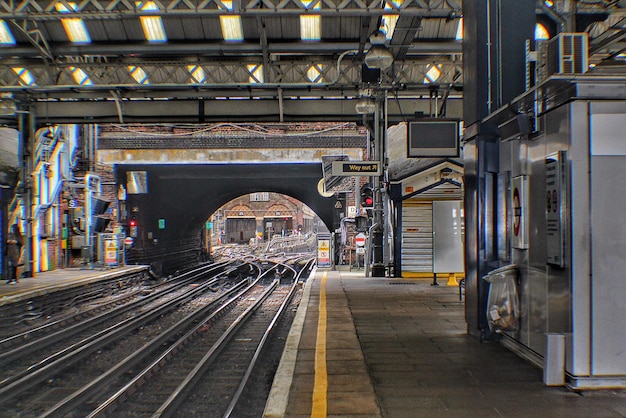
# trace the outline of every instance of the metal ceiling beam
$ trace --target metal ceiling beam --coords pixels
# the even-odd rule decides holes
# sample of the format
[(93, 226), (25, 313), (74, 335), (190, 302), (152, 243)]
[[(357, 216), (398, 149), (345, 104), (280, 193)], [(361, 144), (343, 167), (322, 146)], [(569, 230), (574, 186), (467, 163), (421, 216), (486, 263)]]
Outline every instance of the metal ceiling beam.
[(264, 78), (269, 79), (270, 75), (269, 71), (270, 63), (268, 43), (267, 37), (265, 20), (261, 17), (257, 17), (256, 20), (258, 29), (260, 36), (259, 41), (262, 53), (263, 69)]
[(412, 42), (420, 26), (422, 18), (418, 17), (414, 17), (400, 16), (397, 21), (393, 36), (389, 43), (395, 59), (403, 60), (407, 56)]
[[(124, 89), (146, 91), (154, 90), (189, 89), (208, 92), (228, 88), (259, 90), (281, 88), (287, 90), (304, 88), (315, 91), (352, 89), (362, 83), (361, 77), (362, 63), (355, 60), (343, 59), (338, 67), (336, 60), (327, 58), (305, 57), (301, 60), (272, 61), (268, 70), (269, 76), (264, 83), (251, 83), (251, 70), (247, 67), (249, 63), (262, 64), (258, 61), (241, 61), (189, 60), (147, 60), (143, 59), (96, 60), (89, 62), (73, 59), (54, 63), (52, 68), (38, 60), (16, 60), (8, 59), (0, 61), (0, 92), (27, 92), (32, 95), (59, 92), (91, 93), (101, 90)], [(462, 63), (453, 61), (447, 57), (437, 57), (432, 59), (423, 59), (396, 61), (388, 71), (381, 74), (381, 82), (408, 88), (429, 88), (430, 84), (423, 82), (427, 71), (433, 63), (437, 63), (442, 72), (437, 84), (459, 86), (462, 81), (458, 79), (458, 73), (462, 71)], [(27, 67), (37, 83), (33, 86), (24, 86), (13, 67)], [(78, 85), (74, 79), (72, 71), (79, 66), (90, 78), (94, 85)], [(147, 75), (148, 84), (139, 84), (131, 77), (131, 66), (141, 66)], [(193, 80), (188, 69), (189, 64), (201, 67), (206, 75), (204, 84)], [(307, 70), (315, 65), (321, 73), (323, 83), (311, 82), (307, 76)], [(49, 83), (48, 71), (55, 75)]]
[[(134, 43), (117, 44), (55, 45), (49, 46), (46, 53), (52, 57), (67, 56), (121, 56), (125, 55), (144, 56), (175, 56), (188, 55), (209, 56), (214, 55), (222, 57), (229, 56), (239, 59), (245, 59), (246, 55), (262, 54), (266, 51), (270, 54), (326, 54), (357, 49), (364, 49), (368, 43), (368, 37), (376, 29), (374, 25), (368, 25), (365, 34), (364, 39), (358, 42), (275, 42), (269, 43), (262, 38), (256, 43), (251, 42), (233, 43), (224, 42), (200, 43), (187, 42), (183, 43), (170, 42), (163, 44)], [(420, 41), (404, 44), (409, 54), (421, 55), (444, 54), (462, 54), (462, 41)], [(39, 47), (14, 46), (3, 46), (0, 50), (0, 58), (20, 57), (29, 58), (41, 57), (42, 53)]]
[[(185, 99), (175, 100), (132, 100), (122, 99), (117, 101), (110, 97), (105, 101), (45, 101), (29, 103), (27, 109), (35, 115), (39, 124), (86, 123), (172, 123), (262, 122), (327, 122), (340, 121), (362, 123), (373, 116), (357, 114), (355, 108), (356, 100), (350, 98), (307, 100), (295, 98), (283, 98), (284, 108), (281, 116), (279, 98), (236, 100), (224, 99), (220, 100)], [(433, 108), (431, 98), (425, 97), (401, 100), (390, 99), (388, 103), (388, 118), (390, 124), (414, 119), (416, 115), (427, 116)], [(459, 96), (447, 100), (447, 117), (462, 119), (462, 100)], [(12, 126), (16, 124), (16, 116), (0, 116), (0, 123)]]
[(37, 23), (26, 20), (18, 22), (14, 20), (9, 20), (13, 28), (22, 34), (31, 44), (35, 53), (44, 58), (53, 61), (54, 55), (51, 51), (50, 46), (38, 27)]
[[(232, 12), (225, 9), (219, 0), (191, 1), (169, 0), (160, 0), (160, 11), (150, 11), (151, 15), (165, 17), (206, 16), (215, 16), (227, 14), (237, 14), (245, 16), (269, 15), (273, 16), (286, 15), (299, 15), (313, 10), (300, 1), (268, 0), (256, 0), (242, 1), (239, 9)], [(406, 0), (399, 6), (394, 2), (387, 3), (391, 9), (383, 10), (380, 0), (323, 0), (321, 9), (315, 9), (315, 14), (338, 16), (376, 16), (390, 13), (435, 18), (442, 18), (460, 15), (461, 7), (459, 2), (452, 0)], [(145, 14), (138, 9), (135, 1), (105, 0), (82, 0), (76, 2), (76, 9), (71, 16), (84, 19), (112, 19), (135, 18)], [(2, 0), (0, 4), (0, 19), (58, 20), (60, 14), (56, 10), (57, 0), (30, 0), (12, 1)]]

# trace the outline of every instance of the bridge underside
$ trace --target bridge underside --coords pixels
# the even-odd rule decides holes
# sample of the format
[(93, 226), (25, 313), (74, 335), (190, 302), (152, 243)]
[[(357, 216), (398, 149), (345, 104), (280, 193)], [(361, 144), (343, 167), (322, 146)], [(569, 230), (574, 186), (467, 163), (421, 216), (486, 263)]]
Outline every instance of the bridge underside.
[[(131, 262), (146, 263), (165, 273), (172, 271), (200, 257), (199, 247), (201, 227), (210, 216), (224, 204), (242, 195), (257, 192), (276, 192), (296, 198), (311, 208), (329, 228), (332, 228), (335, 199), (322, 197), (317, 190), (318, 183), (322, 177), (322, 163), (287, 163), (283, 164), (272, 164), (158, 165), (117, 165), (115, 169), (116, 182), (127, 187), (126, 216), (135, 218), (138, 229)], [(132, 194), (127, 184), (128, 172), (145, 172), (147, 177), (147, 193)], [(159, 226), (159, 220), (164, 220), (165, 228)]]

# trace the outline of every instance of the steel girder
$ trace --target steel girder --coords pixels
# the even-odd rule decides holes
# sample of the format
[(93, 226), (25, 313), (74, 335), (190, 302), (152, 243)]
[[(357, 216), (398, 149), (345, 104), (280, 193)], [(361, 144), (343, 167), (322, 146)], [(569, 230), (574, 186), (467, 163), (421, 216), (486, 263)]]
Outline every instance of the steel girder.
[[(348, 15), (357, 16), (391, 13), (427, 17), (446, 17), (458, 15), (461, 10), (461, 2), (452, 0), (407, 0), (398, 5), (394, 2), (388, 2), (388, 9), (384, 11), (380, 0), (317, 0), (308, 5), (298, 0), (264, 0), (234, 1), (232, 12), (219, 0), (157, 0), (159, 11), (150, 11), (153, 16), (174, 16), (236, 14), (244, 16), (287, 14), (300, 14), (312, 11), (319, 15)], [(146, 14), (139, 10), (135, 1), (119, 0), (82, 0), (75, 3), (77, 7), (71, 7), (73, 17), (85, 19), (109, 19), (132, 18)], [(0, 19), (21, 19), (40, 20), (59, 19), (59, 14), (56, 10), (56, 3), (66, 3), (66, 0), (33, 0), (11, 1), (2, 0), (0, 4)], [(313, 8), (320, 4), (319, 10)]]
[[(406, 20), (460, 17), (461, 2), (452, 0), (408, 0), (401, 2), (370, 0), (322, 0), (306, 6), (298, 0), (271, 0), (233, 1), (234, 9), (228, 12), (220, 0), (161, 0), (156, 2), (160, 10), (153, 14), (165, 17), (216, 16), (227, 14), (255, 17), (261, 23), (265, 16), (295, 16), (310, 12), (318, 4), (315, 14), (323, 16), (365, 16), (362, 39), (350, 41), (294, 42), (268, 42), (262, 35), (258, 43), (186, 42), (151, 45), (147, 43), (96, 43), (81, 45), (47, 42), (38, 29), (39, 24), (60, 18), (55, 6), (60, 2), (73, 10), (72, 17), (96, 20), (131, 20), (143, 15), (132, 0), (82, 0), (71, 5), (63, 0), (23, 0), (18, 2), (0, 0), (0, 16), (26, 37), (30, 45), (0, 48), (0, 92), (15, 99), (21, 109), (29, 109), (48, 123), (96, 121), (161, 121), (177, 119), (195, 121), (224, 120), (249, 120), (250, 116), (269, 121), (356, 120), (364, 116), (354, 114), (354, 100), (362, 95), (363, 90), (386, 90), (397, 103), (398, 110), (391, 113), (389, 118), (404, 119), (404, 113), (427, 112), (433, 108), (433, 97), (448, 97), (450, 91), (462, 91), (461, 42), (416, 42), (394, 46), (402, 49), (401, 57), (372, 85), (362, 82), (363, 58), (366, 37), (383, 14), (395, 14)], [(18, 69), (28, 69), (36, 83), (28, 86), (19, 78)], [(426, 83), (426, 74), (435, 65), (441, 73), (436, 84)], [(78, 68), (88, 76), (89, 82), (80, 86), (73, 74)], [(139, 82), (132, 75), (133, 67), (141, 67), (147, 76)], [(192, 75), (194, 68), (202, 68), (205, 77), (196, 81)], [(311, 77), (310, 68), (318, 74)]]
[[(208, 90), (233, 89), (275, 90), (279, 87), (286, 91), (293, 89), (310, 89), (317, 96), (319, 91), (356, 91), (364, 85), (361, 79), (362, 64), (356, 60), (344, 59), (340, 62), (330, 61), (326, 58), (307, 57), (301, 60), (272, 61), (268, 70), (269, 80), (258, 80), (257, 71), (262, 64), (256, 60), (243, 58), (231, 61), (199, 60), (193, 57), (188, 60), (171, 60), (129, 59), (110, 60), (105, 57), (62, 57), (50, 65), (38, 60), (0, 60), (0, 92), (24, 93), (33, 98), (42, 97), (52, 98), (58, 93), (79, 92), (91, 98), (97, 97), (96, 91), (122, 89), (154, 90), (152, 97), (164, 97), (157, 91), (172, 89)], [(390, 70), (381, 74), (381, 84), (410, 91), (427, 91), (440, 86), (462, 86), (462, 62), (456, 62), (444, 56), (427, 59), (397, 61)], [(28, 68), (36, 81), (36, 85), (25, 86), (14, 69), (18, 67)], [(93, 84), (79, 86), (72, 75), (78, 67), (87, 74)], [(425, 82), (427, 72), (435, 65), (441, 73), (436, 85)], [(132, 77), (132, 69), (140, 66), (146, 74), (143, 85)], [(195, 80), (191, 73), (198, 67), (203, 68), (206, 80)], [(319, 75), (311, 80), (307, 72), (314, 67)]]

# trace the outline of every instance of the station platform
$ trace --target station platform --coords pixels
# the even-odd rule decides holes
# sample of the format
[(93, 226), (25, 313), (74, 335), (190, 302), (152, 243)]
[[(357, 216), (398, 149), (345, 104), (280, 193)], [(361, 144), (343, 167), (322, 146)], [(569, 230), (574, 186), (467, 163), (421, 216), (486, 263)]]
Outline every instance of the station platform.
[[(548, 387), (543, 384), (542, 371), (497, 343), (483, 343), (467, 334), (463, 304), (457, 286), (431, 286), (432, 279), (365, 278), (363, 271), (319, 270), (308, 280), (268, 399), (264, 418), (341, 417), (435, 418), (442, 417), (484, 418), (493, 417), (580, 417), (609, 418), (626, 417), (626, 391), (595, 391), (575, 392), (563, 387)], [(55, 291), (144, 270), (148, 266), (128, 266), (106, 270), (70, 268), (39, 273), (33, 278), (22, 278), (17, 286), (0, 283), (0, 305)]]
[(564, 387), (549, 387), (543, 384), (543, 372), (498, 343), (481, 343), (477, 338), (468, 335), (464, 315), (464, 303), (460, 300), (458, 286), (431, 286), (431, 279), (365, 278), (363, 272), (317, 270), (315, 276), (307, 281), (301, 302), (278, 369), (263, 417), (385, 417), (394, 418), (481, 417), (626, 417), (626, 391), (598, 391), (574, 392)]
[(9, 285), (3, 280), (0, 284), (0, 306), (52, 292), (80, 286), (91, 283), (148, 269), (148, 266), (125, 266), (101, 270), (102, 269), (74, 268), (58, 269), (45, 272), (36, 273), (35, 277), (21, 278), (18, 284)]

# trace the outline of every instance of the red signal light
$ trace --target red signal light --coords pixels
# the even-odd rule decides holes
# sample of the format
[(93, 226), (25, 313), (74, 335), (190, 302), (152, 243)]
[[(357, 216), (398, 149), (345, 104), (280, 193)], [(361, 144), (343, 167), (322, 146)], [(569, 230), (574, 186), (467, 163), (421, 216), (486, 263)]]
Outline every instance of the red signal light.
[(129, 223), (129, 225), (132, 227), (137, 225), (135, 224), (137, 224), (135, 219), (131, 219)]
[(373, 198), (371, 197), (366, 197), (365, 200), (364, 204), (367, 206), (372, 206), (373, 204)]

